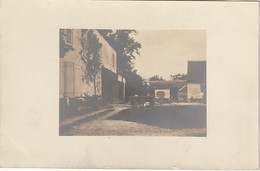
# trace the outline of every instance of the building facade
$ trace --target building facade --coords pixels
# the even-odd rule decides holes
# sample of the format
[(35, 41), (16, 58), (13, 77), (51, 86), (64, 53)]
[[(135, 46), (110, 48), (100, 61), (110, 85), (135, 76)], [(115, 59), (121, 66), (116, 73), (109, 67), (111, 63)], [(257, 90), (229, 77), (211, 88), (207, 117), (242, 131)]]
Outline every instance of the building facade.
[(93, 35), (94, 33), (98, 40), (102, 45), (100, 50), (99, 50), (101, 65), (102, 66), (96, 77), (95, 85), (94, 87), (94, 82), (89, 79), (83, 79), (84, 74), (86, 66), (82, 59), (80, 54), (83, 48), (82, 45), (82, 39), (86, 38), (88, 30), (76, 29), (60, 29), (60, 66), (59, 95), (60, 99), (67, 98), (91, 97), (95, 95), (101, 98), (104, 103), (111, 103), (120, 101), (124, 101), (125, 80), (122, 76), (117, 73), (117, 53), (109, 44), (99, 33), (97, 30), (93, 30)]
[(206, 61), (188, 61), (188, 65), (187, 82), (187, 100), (190, 101), (202, 101), (206, 102)]
[(150, 81), (149, 84), (149, 88), (151, 91), (152, 95), (155, 99), (157, 101), (162, 101), (166, 102), (173, 101), (178, 101), (178, 90), (182, 87), (187, 84), (187, 81), (185, 80), (172, 80), (170, 81)]

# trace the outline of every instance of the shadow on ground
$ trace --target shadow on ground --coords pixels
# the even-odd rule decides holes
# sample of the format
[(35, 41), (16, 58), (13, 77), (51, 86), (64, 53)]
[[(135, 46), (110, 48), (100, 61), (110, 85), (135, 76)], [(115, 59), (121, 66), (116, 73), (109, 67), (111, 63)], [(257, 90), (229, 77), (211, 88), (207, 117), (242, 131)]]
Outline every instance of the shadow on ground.
[[(114, 120), (119, 120), (135, 122), (169, 129), (178, 129), (201, 128), (206, 128), (206, 106), (157, 106), (151, 111), (146, 111), (139, 109), (132, 110), (132, 109), (125, 110), (107, 119)], [(200, 135), (203, 136), (207, 136), (205, 135)]]

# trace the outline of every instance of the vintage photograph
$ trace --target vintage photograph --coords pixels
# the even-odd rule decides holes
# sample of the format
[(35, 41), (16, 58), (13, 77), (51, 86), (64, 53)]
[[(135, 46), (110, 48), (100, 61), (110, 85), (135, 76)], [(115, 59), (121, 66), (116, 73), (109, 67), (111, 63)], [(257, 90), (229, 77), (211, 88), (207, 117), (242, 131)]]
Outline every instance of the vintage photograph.
[(206, 30), (149, 30), (95, 29), (59, 29), (59, 36), (60, 41), (59, 66), (59, 136), (186, 136), (207, 137), (207, 93), (206, 70)]
[(50, 0), (33, 1), (25, 0), (0, 0), (1, 15), (0, 44), (0, 91), (0, 168), (27, 168), (31, 170), (53, 168), (69, 170), (90, 169), (98, 170), (102, 169), (125, 170), (135, 169), (160, 170), (254, 170), (259, 168), (259, 79), (259, 2), (242, 2), (228, 1), (224, 2), (198, 1), (124, 1)]

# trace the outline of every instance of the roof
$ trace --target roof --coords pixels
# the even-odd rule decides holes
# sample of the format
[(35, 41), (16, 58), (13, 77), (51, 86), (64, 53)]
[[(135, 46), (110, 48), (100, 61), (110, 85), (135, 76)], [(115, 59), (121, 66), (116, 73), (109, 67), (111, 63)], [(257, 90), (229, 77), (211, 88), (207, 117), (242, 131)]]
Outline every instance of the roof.
[(117, 53), (113, 46), (109, 43), (105, 37), (101, 34), (100, 33), (98, 30), (94, 30), (94, 33), (99, 37), (97, 38), (102, 39), (102, 42), (100, 43), (105, 43), (107, 47), (110, 47), (108, 48), (112, 49), (112, 52), (113, 50), (116, 54)]
[(149, 84), (150, 84), (149, 87), (153, 89), (165, 89), (176, 88), (180, 88), (184, 86), (187, 82), (186, 80), (174, 80), (170, 81), (150, 81)]
[(187, 78), (189, 83), (206, 83), (206, 61), (188, 61), (188, 71)]

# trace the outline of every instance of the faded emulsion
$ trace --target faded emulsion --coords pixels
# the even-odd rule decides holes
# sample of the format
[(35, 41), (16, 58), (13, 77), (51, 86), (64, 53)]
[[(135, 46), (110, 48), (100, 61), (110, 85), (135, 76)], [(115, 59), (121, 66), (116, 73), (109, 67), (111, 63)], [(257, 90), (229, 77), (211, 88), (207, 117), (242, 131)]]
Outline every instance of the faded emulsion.
[(81, 29), (61, 28), (59, 32), (60, 45), (59, 66), (59, 136), (186, 136), (207, 137), (207, 86), (206, 75), (207, 71), (206, 62), (206, 30), (146, 30), (94, 29)]

